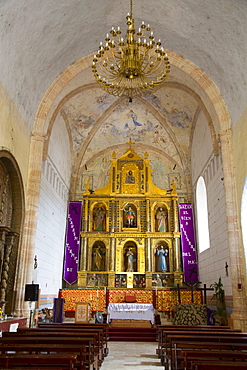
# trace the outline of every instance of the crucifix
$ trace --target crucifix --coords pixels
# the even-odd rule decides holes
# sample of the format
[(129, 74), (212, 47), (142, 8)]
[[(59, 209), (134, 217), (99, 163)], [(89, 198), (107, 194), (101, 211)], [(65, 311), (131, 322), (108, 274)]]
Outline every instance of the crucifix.
[(132, 140), (130, 137), (129, 142), (125, 143), (130, 145), (130, 150), (132, 150), (132, 145), (136, 143), (132, 142)]
[[(207, 288), (206, 285), (205, 283), (203, 286), (203, 288), (197, 288), (195, 289), (203, 292), (203, 303), (206, 304), (207, 304), (207, 294), (206, 296), (207, 291), (211, 291), (215, 289), (213, 288)], [(190, 282), (186, 284), (191, 287), (192, 295), (192, 303), (194, 303), (193, 290), (193, 288), (195, 284), (201, 284), (201, 282), (196, 283)], [(192, 285), (193, 283), (194, 285)]]
[(181, 292), (179, 291), (183, 290), (187, 290), (187, 288), (185, 287), (180, 287), (178, 283), (177, 286), (178, 287), (170, 288), (170, 290), (178, 292), (177, 293), (178, 303), (181, 304), (181, 293), (180, 295)]

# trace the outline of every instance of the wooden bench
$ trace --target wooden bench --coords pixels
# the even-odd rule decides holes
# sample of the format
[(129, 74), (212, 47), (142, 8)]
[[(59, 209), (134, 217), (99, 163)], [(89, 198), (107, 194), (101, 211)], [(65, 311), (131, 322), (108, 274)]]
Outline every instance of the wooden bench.
[(0, 354), (0, 365), (1, 369), (18, 369), (23, 370), (24, 368), (31, 369), (50, 369), (71, 370), (75, 369), (74, 364), (75, 366), (77, 360), (76, 355), (70, 354), (32, 354), (17, 353), (13, 354)]
[(96, 329), (90, 328), (60, 328), (56, 327), (57, 328), (22, 328), (16, 332), (19, 334), (23, 335), (47, 335), (50, 333), (54, 336), (62, 335), (65, 336), (75, 334), (75, 335), (79, 335), (94, 336), (95, 338), (94, 346), (95, 352), (95, 356), (98, 356), (98, 360), (100, 364), (103, 362), (104, 358), (104, 353), (105, 353), (104, 349), (103, 330), (100, 328), (94, 328)]
[(192, 365), (192, 370), (234, 370), (247, 369), (246, 362), (235, 362), (237, 363), (231, 362), (224, 362), (218, 363), (220, 362), (210, 362), (210, 368), (209, 365), (207, 362), (193, 362)]
[(179, 335), (181, 332), (181, 335), (193, 333), (195, 334), (200, 333), (219, 333), (226, 332), (230, 334), (233, 333), (241, 333), (241, 330), (230, 329), (229, 327), (226, 327), (218, 329), (216, 327), (210, 326), (205, 327), (201, 326), (202, 327), (192, 326), (182, 326), (180, 327), (176, 326), (172, 326), (174, 327), (170, 327), (167, 329), (160, 329), (158, 347), (156, 351), (156, 352), (160, 358), (163, 365), (165, 363), (165, 359), (167, 355), (167, 351), (169, 350), (168, 342), (168, 338), (167, 340), (169, 334), (175, 334)]
[(226, 343), (230, 344), (235, 343), (247, 343), (247, 334), (243, 333), (236, 333), (232, 332), (230, 333), (226, 331), (218, 332), (207, 331), (205, 332), (201, 331), (197, 332), (198, 331), (186, 332), (188, 333), (182, 332), (167, 332), (167, 338), (165, 353), (166, 358), (165, 359), (165, 365), (167, 366), (168, 363), (170, 363), (172, 368), (177, 368), (179, 352), (178, 341), (180, 342), (188, 343), (195, 340), (205, 345), (212, 342), (219, 343)]
[(97, 347), (101, 360), (103, 361), (104, 354), (103, 347), (104, 347), (103, 340), (103, 333), (102, 329), (94, 329), (88, 328), (90, 329), (78, 328), (48, 328), (50, 329), (42, 328), (19, 328), (21, 329), (17, 330), (17, 334), (24, 335), (45, 335), (50, 333), (55, 336), (56, 336), (62, 333), (63, 336), (72, 335), (70, 334), (81, 335), (92, 336), (96, 339), (95, 340), (94, 344), (96, 350)]
[[(45, 335), (41, 336), (37, 336), (13, 335), (5, 336), (0, 339), (0, 347), (8, 345), (9, 347), (12, 345), (29, 345), (30, 347), (35, 344), (40, 345), (45, 345), (48, 349), (49, 345), (57, 345), (58, 347), (61, 345), (74, 345), (76, 352), (77, 346), (81, 346), (83, 354), (82, 359), (83, 365), (85, 365), (86, 369), (91, 370), (99, 369), (100, 364), (97, 358), (95, 360), (94, 347), (94, 338), (90, 337), (78, 337), (70, 336), (64, 337), (60, 335), (60, 337), (55, 337), (50, 335), (46, 336)], [(73, 351), (71, 348), (71, 352), (73, 355)]]
[(55, 343), (51, 344), (43, 343), (26, 343), (20, 342), (22, 343), (5, 343), (7, 344), (0, 343), (0, 354), (6, 354), (14, 352), (17, 353), (41, 354), (60, 353), (67, 353), (72, 354), (77, 356), (76, 368), (80, 370), (87, 370), (86, 363), (86, 349), (85, 345), (73, 344), (59, 344)]
[(105, 358), (107, 356), (109, 352), (108, 347), (108, 338), (109, 326), (108, 324), (100, 323), (39, 323), (37, 328), (47, 328), (45, 329), (54, 328), (73, 328), (78, 329), (80, 328), (85, 329), (89, 328), (94, 329), (102, 329), (103, 331), (103, 340), (104, 350), (104, 354)]
[(175, 325), (159, 325), (157, 328), (157, 335), (158, 347), (156, 351), (156, 352), (161, 359), (164, 357), (164, 351), (165, 343), (164, 345), (165, 340), (164, 338), (167, 332), (170, 331), (220, 331), (237, 332), (241, 332), (241, 330), (236, 329), (232, 329), (228, 326), (217, 327), (213, 326), (205, 326)]
[[(186, 370), (190, 370), (192, 367), (192, 362), (205, 360), (206, 359), (207, 363), (209, 360), (208, 366), (210, 366), (211, 362), (214, 361), (218, 361), (220, 362), (228, 360), (229, 362), (232, 361), (238, 361), (236, 360), (243, 362), (247, 360), (247, 353), (242, 351), (232, 350), (225, 350), (205, 349), (201, 350), (195, 349), (185, 349), (187, 350), (182, 350), (181, 353), (183, 360), (182, 362), (183, 366)], [(247, 361), (246, 363), (246, 369), (247, 367)]]

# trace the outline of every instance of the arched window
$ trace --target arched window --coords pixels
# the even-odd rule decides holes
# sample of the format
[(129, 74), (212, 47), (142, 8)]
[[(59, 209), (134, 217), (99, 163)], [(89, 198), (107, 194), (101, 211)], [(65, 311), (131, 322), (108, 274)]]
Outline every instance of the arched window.
[(241, 222), (242, 234), (243, 242), (245, 257), (246, 265), (247, 263), (247, 230), (246, 226), (247, 222), (247, 176), (245, 180), (242, 196), (241, 207)]
[(210, 246), (209, 231), (208, 220), (208, 216), (207, 195), (205, 182), (202, 176), (198, 180), (196, 188), (196, 196), (197, 218), (198, 239), (199, 245), (199, 251), (200, 253), (209, 248)]

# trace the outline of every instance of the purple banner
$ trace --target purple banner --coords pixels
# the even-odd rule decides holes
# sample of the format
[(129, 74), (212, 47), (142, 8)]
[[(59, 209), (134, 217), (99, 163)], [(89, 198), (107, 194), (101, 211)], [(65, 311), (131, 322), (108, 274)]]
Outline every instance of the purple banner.
[(188, 203), (179, 203), (180, 228), (181, 234), (182, 256), (184, 276), (184, 281), (192, 285), (195, 283), (199, 282), (198, 273), (198, 268), (196, 248), (195, 241), (194, 226), (193, 215), (192, 204)]
[(77, 279), (77, 274), (79, 262), (80, 239), (81, 219), (82, 203), (79, 201), (70, 201), (69, 204), (67, 220), (66, 239), (65, 253), (64, 266), (64, 280), (70, 284), (73, 284)]

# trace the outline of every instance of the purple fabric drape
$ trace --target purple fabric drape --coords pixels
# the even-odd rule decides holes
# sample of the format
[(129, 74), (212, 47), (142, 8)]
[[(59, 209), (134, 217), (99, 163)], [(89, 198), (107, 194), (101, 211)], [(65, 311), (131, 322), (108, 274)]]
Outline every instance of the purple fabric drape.
[(191, 284), (199, 282), (198, 271), (197, 255), (195, 242), (194, 225), (193, 215), (192, 204), (188, 203), (179, 203), (180, 228), (181, 234), (182, 256), (184, 276), (184, 282)]
[(66, 239), (65, 249), (64, 266), (64, 280), (70, 284), (73, 284), (77, 279), (77, 274), (79, 262), (80, 238), (81, 221), (82, 203), (79, 201), (71, 201), (69, 203), (67, 220)]

